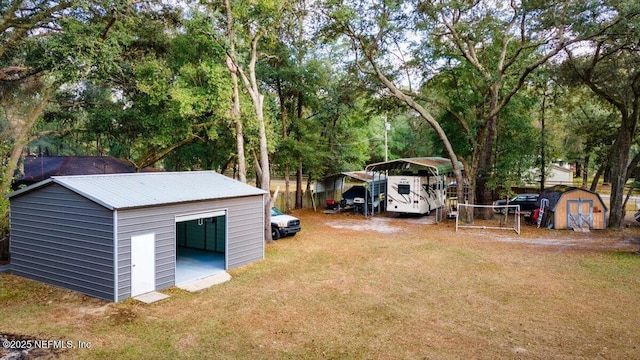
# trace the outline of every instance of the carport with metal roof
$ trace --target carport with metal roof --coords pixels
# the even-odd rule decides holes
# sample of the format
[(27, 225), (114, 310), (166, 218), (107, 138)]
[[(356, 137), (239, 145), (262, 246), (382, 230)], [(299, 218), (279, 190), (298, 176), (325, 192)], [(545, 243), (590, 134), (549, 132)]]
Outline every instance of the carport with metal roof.
[[(403, 158), (382, 162), (370, 164), (366, 166), (366, 171), (377, 172), (412, 172), (416, 173), (421, 170), (427, 170), (435, 176), (445, 176), (453, 173), (453, 167), (452, 162), (448, 159), (440, 157), (417, 157), (413, 158)], [(458, 161), (460, 168), (463, 168), (462, 163)]]
[(217, 265), (210, 263), (216, 259), (210, 257), (207, 265), (222, 271), (244, 265), (264, 258), (264, 191), (211, 171), (167, 172), (53, 177), (10, 194), (11, 271), (15, 274), (116, 302), (151, 291), (161, 290), (179, 284), (180, 250), (208, 251), (209, 255), (217, 255)]
[[(449, 182), (449, 178), (453, 178), (453, 173), (454, 169), (453, 164), (450, 159), (439, 157), (417, 157), (413, 158), (402, 158), (366, 165), (366, 172), (383, 173), (389, 176), (398, 175), (406, 175), (417, 176), (424, 175), (439, 178), (438, 187), (441, 190), (445, 189)], [(439, 221), (442, 217), (442, 212), (436, 212), (436, 220)], [(462, 170), (463, 164), (459, 161), (458, 165)], [(390, 190), (387, 188), (386, 194), (390, 194)], [(387, 187), (392, 185), (387, 180)]]
[(371, 196), (383, 197), (386, 186), (386, 177), (384, 174), (370, 171), (352, 171), (348, 172), (342, 172), (337, 174), (329, 175), (315, 182), (314, 187), (314, 194), (316, 203), (320, 204), (324, 203), (328, 200), (338, 202), (342, 199), (344, 194), (350, 190), (354, 186), (361, 186), (365, 188)]

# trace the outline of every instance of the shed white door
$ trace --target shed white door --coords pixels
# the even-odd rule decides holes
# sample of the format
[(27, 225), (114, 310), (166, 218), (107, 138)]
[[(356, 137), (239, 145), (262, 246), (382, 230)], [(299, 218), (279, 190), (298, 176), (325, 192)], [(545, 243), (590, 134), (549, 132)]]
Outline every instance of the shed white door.
[(146, 235), (134, 236), (131, 239), (131, 297), (135, 296), (153, 291), (155, 290), (155, 234), (144, 234)]

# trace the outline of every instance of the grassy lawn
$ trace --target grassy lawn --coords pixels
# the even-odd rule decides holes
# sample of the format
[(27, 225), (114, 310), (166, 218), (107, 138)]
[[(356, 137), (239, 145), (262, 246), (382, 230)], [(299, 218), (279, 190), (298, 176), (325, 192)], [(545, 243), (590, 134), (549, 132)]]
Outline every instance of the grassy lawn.
[(367, 218), (351, 215), (328, 215), (306, 211), (295, 213), (303, 221), (303, 231), (295, 237), (282, 239), (266, 247), (266, 260), (231, 271), (231, 281), (194, 294), (169, 288), (170, 299), (149, 305), (130, 300), (116, 305), (6, 274), (0, 275), (0, 334), (19, 334), (37, 339), (55, 339), (90, 342), (90, 349), (68, 349), (58, 353), (59, 358), (84, 359), (142, 358), (147, 359), (299, 359), (399, 359), (520, 358), (524, 359), (637, 358), (640, 353), (640, 305), (640, 257), (634, 253), (640, 246), (640, 227), (632, 226), (623, 230), (585, 233), (527, 228), (521, 233), (466, 230), (456, 233), (452, 222), (430, 225), (414, 224), (405, 219)]

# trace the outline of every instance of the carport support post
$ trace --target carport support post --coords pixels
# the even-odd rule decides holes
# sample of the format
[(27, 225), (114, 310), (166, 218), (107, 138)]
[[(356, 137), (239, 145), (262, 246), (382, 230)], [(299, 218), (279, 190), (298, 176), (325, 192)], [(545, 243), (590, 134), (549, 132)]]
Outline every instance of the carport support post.
[(366, 218), (368, 215), (368, 210), (367, 206), (368, 202), (368, 195), (369, 191), (367, 188), (367, 184), (365, 181), (365, 186), (364, 203), (363, 207), (364, 215)]

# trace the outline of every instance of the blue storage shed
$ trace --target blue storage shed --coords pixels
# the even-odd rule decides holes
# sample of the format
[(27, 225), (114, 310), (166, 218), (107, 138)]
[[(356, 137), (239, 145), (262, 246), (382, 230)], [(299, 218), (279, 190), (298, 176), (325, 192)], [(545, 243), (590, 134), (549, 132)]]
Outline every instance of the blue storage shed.
[(161, 290), (208, 274), (193, 274), (193, 259), (209, 261), (205, 265), (206, 271), (223, 271), (256, 261), (264, 258), (264, 191), (212, 171), (195, 171), (71, 176), (55, 176), (9, 194), (10, 206), (10, 235), (11, 271), (15, 274), (115, 302), (156, 290)]

